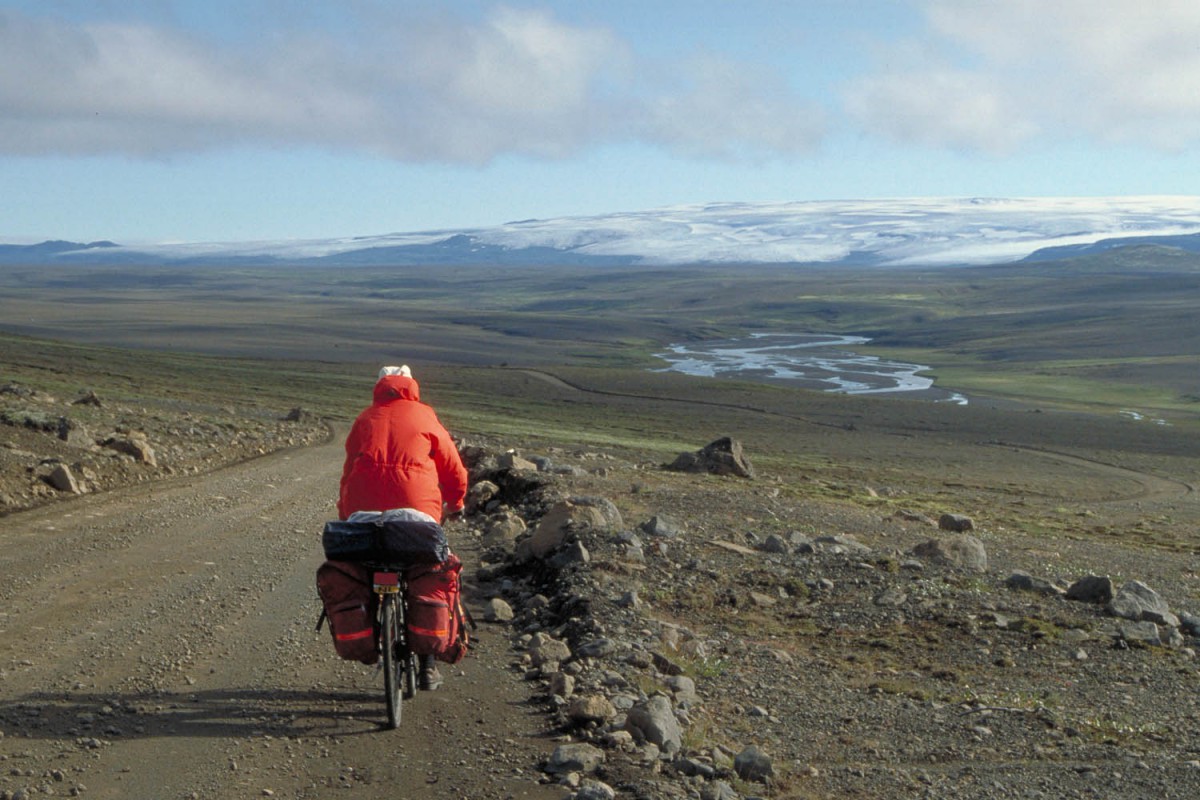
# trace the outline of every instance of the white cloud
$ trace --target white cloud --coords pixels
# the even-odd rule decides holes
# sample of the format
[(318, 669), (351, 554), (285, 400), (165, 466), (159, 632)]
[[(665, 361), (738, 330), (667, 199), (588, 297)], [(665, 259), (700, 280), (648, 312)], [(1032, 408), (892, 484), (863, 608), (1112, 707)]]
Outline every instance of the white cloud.
[(754, 158), (778, 154), (795, 154), (813, 150), (824, 136), (826, 124), (824, 111), (814, 106), (800, 102), (783, 82), (773, 76), (715, 56), (703, 55), (688, 60), (685, 84), (674, 91), (661, 93), (648, 102), (640, 118), (647, 138), (688, 154), (702, 156)]
[(347, 18), (351, 37), (277, 32), (253, 45), (222, 45), (161, 26), (123, 23), (82, 24), (0, 10), (0, 152), (24, 154), (124, 154), (141, 157), (240, 145), (305, 146), (358, 150), (403, 160), (482, 164), (507, 153), (562, 158), (594, 144), (638, 140), (695, 155), (786, 154), (811, 144), (817, 134), (802, 103), (778, 82), (739, 78), (740, 65), (728, 63), (648, 87), (634, 52), (610, 30), (566, 24), (547, 11), (502, 7), (474, 22), (451, 16)]
[(1036, 133), (1179, 150), (1200, 140), (1200, 5), (1192, 0), (1157, 0), (1149, 5), (1131, 0), (1008, 0), (1000, 4), (968, 0), (928, 0), (923, 4), (929, 28), (920, 42), (887, 52), (884, 68), (847, 86), (847, 112), (869, 129), (899, 139), (933, 145), (951, 145), (990, 152), (1008, 152)]
[(901, 141), (966, 150), (979, 150), (994, 154), (1006, 154), (1037, 132), (1036, 123), (1022, 117), (1021, 110), (1001, 88), (990, 83), (987, 76), (948, 67), (930, 67), (859, 80), (847, 93), (846, 110), (869, 128)]

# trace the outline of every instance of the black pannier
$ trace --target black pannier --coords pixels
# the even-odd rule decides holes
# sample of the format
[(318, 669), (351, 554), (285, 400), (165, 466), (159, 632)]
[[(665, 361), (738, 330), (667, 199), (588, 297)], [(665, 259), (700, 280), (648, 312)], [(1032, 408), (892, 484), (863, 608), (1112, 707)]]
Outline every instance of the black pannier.
[(373, 521), (329, 521), (324, 526), (322, 541), (326, 559), (357, 562), (367, 561), (408, 565), (443, 563), (451, 552), (443, 529), (437, 522), (381, 518)]

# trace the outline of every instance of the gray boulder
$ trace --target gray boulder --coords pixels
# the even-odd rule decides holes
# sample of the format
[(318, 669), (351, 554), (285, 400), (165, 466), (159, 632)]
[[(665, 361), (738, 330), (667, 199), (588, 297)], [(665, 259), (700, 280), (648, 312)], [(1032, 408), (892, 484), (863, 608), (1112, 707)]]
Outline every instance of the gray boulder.
[(654, 744), (666, 755), (671, 756), (679, 752), (682, 747), (682, 733), (669, 700), (661, 695), (656, 695), (635, 705), (627, 712), (625, 727), (636, 739)]
[(573, 795), (573, 800), (613, 800), (616, 796), (616, 791), (610, 786), (602, 782), (593, 780), (583, 781), (582, 787)]
[(680, 526), (673, 520), (665, 516), (659, 515), (655, 515), (649, 520), (641, 524), (639, 529), (648, 535), (666, 538), (673, 538), (680, 534)]
[(744, 781), (767, 783), (774, 774), (772, 761), (770, 757), (751, 744), (745, 748), (735, 757), (734, 764), (735, 773)]
[(492, 598), (486, 605), (484, 611), (484, 620), (490, 622), (511, 622), (514, 618), (514, 611), (508, 603), (500, 598)]
[(583, 743), (569, 743), (560, 745), (554, 750), (545, 768), (546, 772), (557, 775), (571, 772), (588, 773), (595, 771), (605, 760), (605, 753), (597, 747)]
[(982, 572), (987, 570), (987, 554), (982, 542), (969, 534), (941, 539), (930, 540), (916, 546), (912, 551), (913, 555), (932, 562), (967, 570)]
[(1163, 642), (1159, 628), (1155, 623), (1147, 621), (1137, 622), (1126, 622), (1119, 623), (1118, 630), (1119, 639), (1131, 644), (1147, 646), (1161, 646)]
[(581, 725), (589, 723), (602, 723), (616, 716), (617, 712), (612, 702), (606, 696), (595, 694), (575, 696), (571, 700), (567, 709), (567, 716), (575, 723)]
[(740, 442), (729, 437), (724, 437), (711, 443), (698, 451), (689, 453), (681, 453), (666, 469), (685, 472), (735, 476), (754, 480), (756, 476), (753, 467), (744, 453)]
[(1180, 620), (1171, 613), (1167, 604), (1153, 589), (1138, 581), (1129, 581), (1123, 585), (1114, 598), (1107, 606), (1107, 611), (1114, 616), (1134, 621), (1145, 621), (1177, 628)]
[(602, 510), (594, 505), (587, 505), (566, 500), (558, 503), (550, 508), (538, 523), (530, 537), (520, 542), (515, 553), (515, 560), (519, 563), (524, 563), (534, 559), (544, 560), (566, 542), (570, 533), (591, 530), (605, 530), (608, 526), (606, 517)]

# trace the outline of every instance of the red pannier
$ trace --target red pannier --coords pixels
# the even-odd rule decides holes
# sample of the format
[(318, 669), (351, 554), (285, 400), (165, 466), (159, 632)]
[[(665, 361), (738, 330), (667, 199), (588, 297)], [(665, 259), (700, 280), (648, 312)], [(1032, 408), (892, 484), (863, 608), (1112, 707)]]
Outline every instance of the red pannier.
[(375, 601), (371, 570), (357, 563), (327, 560), (316, 571), (316, 586), (324, 607), (322, 620), (327, 619), (335, 648), (340, 658), (375, 664), (379, 658), (375, 620)]
[(469, 637), (464, 624), (466, 615), (461, 603), (461, 577), (462, 563), (452, 552), (443, 563), (414, 566), (406, 572), (407, 590), (407, 625), (409, 645), (412, 651), (419, 655), (433, 655), (437, 660), (453, 664), (461, 661), (467, 653)]

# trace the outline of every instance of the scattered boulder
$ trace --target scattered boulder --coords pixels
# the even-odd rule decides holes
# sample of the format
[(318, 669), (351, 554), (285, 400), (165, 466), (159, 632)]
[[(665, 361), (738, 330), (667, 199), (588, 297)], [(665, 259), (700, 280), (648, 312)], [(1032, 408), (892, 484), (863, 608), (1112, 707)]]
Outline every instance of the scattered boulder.
[(606, 515), (597, 505), (569, 500), (564, 500), (550, 508), (537, 524), (531, 536), (520, 543), (515, 554), (519, 564), (534, 559), (544, 560), (566, 543), (570, 533), (592, 530), (605, 530), (609, 527)]
[(567, 707), (567, 717), (577, 725), (584, 725), (590, 723), (602, 723), (616, 716), (617, 712), (611, 701), (606, 696), (595, 694), (574, 696)]
[(670, 700), (660, 694), (637, 703), (627, 713), (625, 728), (639, 741), (644, 741), (656, 745), (665, 755), (672, 756), (682, 749), (682, 735), (680, 727), (672, 709)]
[(1118, 640), (1129, 644), (1145, 646), (1162, 646), (1163, 642), (1159, 628), (1155, 623), (1147, 621), (1137, 622), (1126, 622), (1119, 623), (1118, 630)]
[(533, 664), (539, 668), (552, 663), (556, 664), (568, 660), (571, 656), (571, 650), (567, 643), (539, 633), (532, 642), (529, 651)]
[(697, 694), (695, 681), (691, 678), (683, 675), (673, 675), (665, 678), (663, 682), (666, 687), (673, 695), (676, 703), (683, 705), (694, 703), (697, 699)]
[(894, 519), (907, 522), (914, 522), (933, 527), (937, 527), (938, 523), (928, 516), (921, 513), (902, 509), (897, 511), (892, 515)]
[(837, 554), (852, 554), (865, 555), (871, 552), (871, 548), (850, 535), (828, 535), (818, 537), (810, 543), (815, 550)]
[(788, 555), (791, 551), (791, 544), (787, 539), (777, 534), (773, 533), (768, 535), (764, 541), (759, 545), (759, 549), (763, 552), (782, 555)]
[(750, 782), (768, 783), (774, 774), (772, 759), (766, 754), (761, 751), (753, 744), (743, 749), (734, 759), (734, 770), (741, 779)]
[(1106, 608), (1109, 613), (1120, 618), (1135, 621), (1143, 621), (1166, 625), (1175, 628), (1179, 627), (1179, 618), (1170, 612), (1168, 605), (1152, 588), (1138, 581), (1129, 581), (1123, 585), (1117, 594), (1109, 603)]
[(615, 531), (624, 527), (623, 517), (615, 504), (606, 497), (592, 496), (577, 496), (568, 497), (569, 502), (579, 506), (585, 506), (595, 509), (601, 516), (602, 524), (596, 527), (597, 530), (606, 531)]
[(617, 796), (615, 790), (607, 784), (600, 781), (592, 780), (585, 780), (577, 792), (573, 795), (573, 800), (613, 800)]
[(107, 439), (103, 442), (103, 446), (132, 457), (139, 462), (151, 466), (158, 466), (154, 450), (144, 438), (132, 436), (114, 436)]
[(72, 402), (73, 405), (85, 405), (95, 407), (102, 407), (103, 404), (94, 390), (87, 390), (84, 394)]
[(1069, 586), (1066, 592), (1066, 598), (1074, 601), (1097, 604), (1106, 604), (1112, 601), (1114, 597), (1114, 585), (1110, 577), (1089, 575), (1076, 581)]
[(59, 439), (74, 447), (92, 448), (95, 442), (83, 425), (66, 417), (60, 417), (57, 434)]
[(507, 602), (500, 598), (492, 598), (486, 605), (484, 611), (484, 620), (490, 622), (509, 622), (513, 620), (515, 615), (513, 610)]
[(1052, 596), (1062, 595), (1065, 591), (1048, 580), (1032, 576), (1027, 573), (1018, 571), (1013, 573), (1004, 583), (1010, 589), (1032, 592)]
[(483, 535), (485, 544), (489, 546), (496, 546), (501, 545), (508, 546), (514, 543), (527, 529), (526, 522), (518, 515), (509, 511), (504, 511), (489, 519), (485, 526)]
[(82, 494), (84, 491), (69, 467), (64, 464), (59, 464), (47, 475), (45, 479), (51, 486), (60, 491), (67, 492), (74, 494)]
[(520, 456), (515, 453), (510, 451), (500, 455), (498, 461), (499, 468), (503, 470), (518, 471), (538, 471), (538, 467), (535, 463)]
[(700, 790), (700, 800), (740, 800), (740, 796), (728, 782), (718, 780), (713, 782), (705, 783)]
[(961, 533), (974, 530), (974, 521), (969, 517), (964, 515), (953, 513), (946, 513), (941, 515), (938, 521), (938, 525), (939, 529), (946, 531)]
[(640, 530), (649, 535), (666, 538), (673, 538), (678, 535), (681, 531), (680, 525), (673, 520), (665, 516), (659, 515), (655, 515), (649, 520), (642, 523), (639, 527)]
[(982, 542), (974, 537), (966, 535), (930, 540), (916, 546), (912, 551), (913, 555), (936, 563), (972, 571), (983, 572), (987, 570), (987, 554)]
[(665, 467), (669, 470), (693, 473), (706, 473), (720, 475), (731, 475), (754, 480), (756, 476), (753, 467), (744, 453), (740, 442), (729, 437), (723, 437), (695, 452), (679, 454), (675, 461)]
[(288, 422), (309, 422), (313, 417), (312, 413), (298, 406), (291, 409), (282, 419)]
[(580, 773), (592, 773), (605, 761), (605, 752), (594, 746), (584, 743), (566, 743), (555, 748), (545, 768), (546, 772), (557, 775), (573, 772)]
[(897, 587), (890, 587), (875, 597), (874, 603), (878, 606), (885, 607), (898, 607), (904, 605), (908, 600), (908, 595), (901, 589)]
[(465, 499), (465, 510), (469, 515), (485, 509), (490, 501), (496, 498), (500, 491), (499, 487), (493, 482), (488, 480), (479, 480), (471, 484)]

